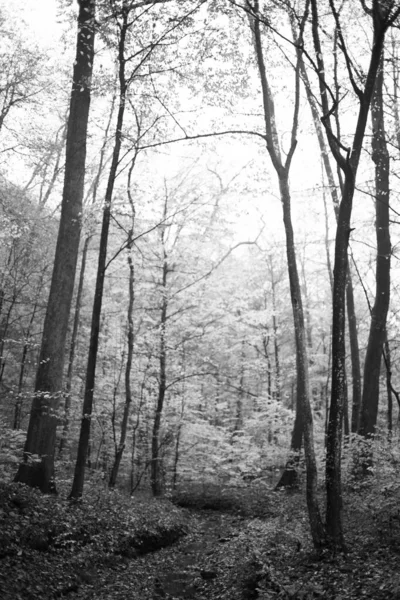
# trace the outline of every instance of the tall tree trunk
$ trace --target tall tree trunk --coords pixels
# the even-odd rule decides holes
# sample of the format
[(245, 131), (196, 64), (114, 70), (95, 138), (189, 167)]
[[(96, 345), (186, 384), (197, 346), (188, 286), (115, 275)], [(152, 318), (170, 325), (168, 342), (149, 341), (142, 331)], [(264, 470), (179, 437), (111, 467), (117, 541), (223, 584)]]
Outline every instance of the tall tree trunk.
[(364, 366), (364, 380), (360, 420), (359, 433), (365, 436), (373, 435), (376, 430), (379, 399), (379, 391), (381, 360), (386, 334), (386, 320), (389, 307), (390, 293), (390, 280), (391, 246), (389, 227), (389, 155), (387, 147), (384, 122), (383, 89), (383, 54), (382, 52), (381, 64), (376, 80), (371, 108), (372, 126), (373, 131), (372, 142), (372, 159), (375, 164), (375, 220), (377, 247), (376, 266), (376, 285), (375, 300), (371, 313), (371, 322), (365, 361)]
[(388, 437), (390, 441), (393, 429), (393, 398), (391, 382), (391, 354), (389, 341), (386, 333), (384, 348), (384, 355), (386, 370), (386, 378), (387, 400), (387, 415)]
[[(161, 421), (165, 398), (167, 377), (166, 374), (167, 358), (166, 337), (166, 329), (168, 306), (167, 283), (169, 270), (165, 242), (165, 228), (162, 226), (161, 235), (161, 239), (163, 255), (161, 290), (162, 295), (160, 324), (159, 369), (159, 381), (156, 408), (152, 432), (151, 459), (151, 485), (153, 496), (157, 497), (162, 494), (161, 468), (160, 459), (160, 435)], [(167, 214), (167, 200), (166, 198), (164, 208), (163, 222), (165, 222)]]
[(267, 394), (268, 398), (273, 398), (272, 389), (272, 370), (271, 361), (268, 348), (269, 344), (270, 337), (268, 331), (268, 326), (265, 326), (265, 329), (262, 334), (262, 338), (263, 354), (266, 360), (267, 364)]
[[(378, 1), (373, 3), (372, 9), (367, 9), (372, 16), (374, 36), (367, 76), (364, 89), (360, 90), (352, 79), (353, 88), (359, 100), (359, 109), (356, 127), (351, 150), (347, 151), (346, 156), (341, 155), (342, 147), (333, 133), (331, 123), (332, 110), (328, 103), (328, 86), (325, 80), (325, 65), (319, 35), (319, 24), (317, 0), (311, 0), (312, 14), (312, 31), (319, 79), (321, 100), (323, 112), (323, 119), (332, 153), (344, 174), (344, 182), (339, 210), (335, 246), (332, 333), (332, 386), (327, 438), (326, 475), (327, 506), (326, 511), (326, 527), (330, 545), (335, 552), (344, 549), (341, 473), (341, 459), (343, 412), (346, 398), (345, 297), (348, 267), (348, 246), (351, 229), (352, 204), (356, 182), (356, 178), (367, 122), (368, 115), (383, 48), (385, 32), (390, 23), (391, 18), (399, 14), (399, 8), (390, 16), (392, 6), (385, 7)], [(339, 18), (333, 3), (329, 3), (335, 20)], [(346, 45), (341, 38), (341, 48), (348, 58)], [(341, 32), (338, 26), (339, 36)]]
[(70, 494), (71, 499), (78, 499), (82, 496), (84, 483), (86, 458), (89, 444), (95, 382), (102, 304), (107, 254), (108, 238), (111, 215), (111, 207), (114, 187), (119, 161), (122, 139), (122, 133), (126, 103), (127, 84), (125, 70), (126, 63), (125, 54), (125, 44), (127, 32), (130, 25), (128, 20), (129, 10), (124, 8), (121, 13), (121, 22), (119, 30), (118, 58), (119, 64), (119, 102), (112, 159), (106, 191), (101, 232), (95, 291), (92, 313), (90, 340), (86, 376), (85, 390), (77, 457), (72, 488)]
[[(76, 298), (72, 332), (71, 336), (69, 358), (65, 390), (64, 421), (62, 434), (59, 447), (59, 454), (61, 455), (63, 451), (68, 437), (70, 422), (71, 394), (76, 348), (78, 338), (79, 326), (83, 292), (83, 287), (85, 278), (87, 257), (92, 236), (90, 232), (86, 235), (83, 247), (79, 280)], [(104, 133), (103, 143), (100, 152), (100, 157), (97, 171), (89, 190), (92, 206), (96, 203), (100, 179), (105, 163), (105, 153), (109, 138), (109, 132), (114, 112), (116, 96), (116, 92), (114, 92), (108, 121)]]
[[(297, 143), (296, 137), (297, 133), (299, 104), (299, 66), (300, 52), (298, 52), (298, 63), (296, 69), (296, 81), (295, 106), (292, 124), (291, 139), (291, 144), (285, 163), (282, 162), (278, 133), (276, 126), (274, 101), (267, 77), (262, 46), (260, 26), (259, 0), (255, 0), (253, 9), (254, 15), (252, 22), (252, 28), (254, 36), (254, 46), (262, 90), (267, 149), (274, 167), (278, 176), (281, 202), (283, 210), (283, 218), (286, 237), (286, 247), (291, 299), (294, 323), (296, 352), (297, 384), (296, 420), (292, 438), (292, 450), (298, 451), (301, 443), (300, 429), (295, 429), (300, 427), (303, 434), (307, 474), (307, 504), (313, 541), (315, 546), (319, 547), (323, 544), (324, 530), (317, 500), (317, 471), (313, 440), (313, 432), (312, 413), (309, 392), (307, 343), (301, 292), (297, 264), (291, 215), (291, 202), (289, 182), (289, 174), (291, 162)], [(305, 17), (301, 24), (304, 29)], [(301, 42), (302, 31), (298, 41)]]
[(178, 424), (175, 443), (175, 447), (173, 467), (172, 486), (173, 490), (175, 490), (177, 485), (178, 477), (178, 466), (180, 458), (180, 447), (184, 416), (185, 412), (186, 396), (186, 384), (185, 380), (186, 370), (186, 353), (185, 342), (182, 345), (182, 363), (181, 365), (183, 377), (182, 381), (181, 398), (181, 407)]
[(80, 0), (79, 7), (77, 41), (67, 134), (65, 173), (60, 222), (50, 291), (44, 325), (41, 349), (23, 461), (19, 467), (15, 480), (33, 487), (39, 487), (43, 493), (55, 492), (54, 471), (54, 460), (59, 401), (62, 391), (62, 386), (65, 346), (79, 247), (85, 170), (87, 129), (90, 103), (90, 91), (94, 54), (95, 20), (95, 0)]
[(84, 243), (82, 254), (80, 273), (76, 298), (73, 325), (71, 337), (68, 365), (65, 390), (64, 420), (62, 433), (59, 446), (59, 455), (63, 454), (68, 437), (70, 422), (71, 393), (76, 347), (77, 342), (80, 316), (82, 302), (83, 288), (86, 266), (87, 256), (91, 237), (87, 236)]
[(306, 273), (305, 266), (305, 246), (303, 249), (303, 256), (300, 257), (301, 273), (302, 282), (301, 285), (302, 293), (302, 297), (304, 297), (304, 303), (305, 309), (304, 313), (306, 330), (307, 346), (310, 351), (313, 347), (313, 338), (312, 333), (313, 327), (311, 318), (310, 301), (308, 290)]
[(236, 410), (232, 440), (243, 428), (243, 411), (244, 383), (245, 361), (245, 343), (242, 339), (241, 350), (241, 357), (240, 376), (239, 381), (238, 392), (236, 400)]
[(276, 287), (277, 283), (275, 279), (274, 271), (273, 266), (272, 255), (269, 255), (268, 259), (269, 261), (269, 267), (271, 279), (272, 307), (272, 324), (274, 340), (275, 375), (275, 397), (277, 401), (281, 401), (281, 377), (280, 356), (278, 334), (278, 328), (276, 298)]
[(322, 172), (322, 181), (323, 189), (322, 189), (324, 209), (325, 238), (324, 240), (325, 246), (326, 262), (329, 280), (331, 292), (332, 294), (333, 288), (333, 276), (331, 260), (329, 244), (329, 225), (327, 204), (326, 197), (324, 179)]
[[(161, 467), (160, 462), (160, 436), (161, 420), (165, 397), (166, 387), (166, 363), (167, 359), (165, 335), (166, 331), (167, 309), (168, 305), (166, 294), (164, 297), (162, 303), (160, 329), (160, 354), (159, 363), (160, 367), (158, 392), (155, 416), (152, 433), (151, 474), (151, 484), (153, 495), (156, 497), (162, 495)], [(163, 268), (163, 290), (165, 294), (167, 272), (168, 266), (165, 260)]]
[(336, 550), (341, 550), (344, 546), (342, 515), (341, 475), (341, 449), (343, 413), (347, 395), (345, 360), (346, 356), (345, 341), (345, 292), (347, 273), (347, 250), (350, 232), (350, 220), (352, 200), (354, 189), (351, 177), (347, 174), (341, 206), (336, 237), (333, 301), (332, 340), (332, 376), (331, 401), (328, 421), (327, 438), (326, 476), (327, 498), (327, 531), (332, 544)]
[[(358, 337), (357, 321), (355, 309), (354, 293), (353, 288), (350, 263), (348, 264), (346, 290), (346, 301), (348, 322), (352, 375), (352, 400), (351, 423), (351, 432), (355, 434), (358, 430), (359, 415), (361, 404), (361, 393), (362, 389), (361, 382), (361, 368), (359, 348)], [(348, 405), (348, 393), (346, 390), (346, 397), (345, 401)]]
[(129, 274), (129, 292), (127, 322), (127, 359), (125, 369), (125, 399), (123, 415), (121, 425), (119, 442), (115, 449), (115, 453), (114, 462), (111, 471), (109, 482), (109, 487), (114, 488), (116, 484), (119, 469), (125, 446), (128, 428), (128, 422), (132, 397), (131, 383), (130, 381), (132, 368), (134, 344), (134, 324), (133, 320), (134, 292), (135, 275), (132, 255), (133, 237), (133, 223), (129, 233), (127, 245)]
[(393, 91), (393, 99), (392, 104), (394, 120), (395, 129), (395, 133), (398, 151), (400, 151), (400, 123), (399, 100), (399, 81), (400, 77), (399, 64), (398, 45), (396, 37), (392, 32), (391, 36), (392, 56), (392, 69)]
[[(350, 350), (352, 370), (352, 432), (356, 432), (358, 428), (358, 416), (361, 404), (361, 370), (358, 337), (357, 322), (351, 273), (350, 266), (348, 268), (346, 292), (348, 325), (349, 330)], [(327, 178), (335, 214), (336, 222), (338, 218), (340, 201), (338, 191), (330, 161), (328, 148), (324, 136), (319, 116), (319, 110), (314, 96), (312, 92), (306, 68), (301, 57), (300, 67), (302, 80), (304, 84), (320, 149), (322, 160)], [(331, 287), (333, 291), (332, 270), (331, 272), (329, 250), (326, 246), (330, 283)], [(326, 212), (325, 196), (324, 198), (324, 204)], [(349, 395), (346, 390), (346, 397)]]

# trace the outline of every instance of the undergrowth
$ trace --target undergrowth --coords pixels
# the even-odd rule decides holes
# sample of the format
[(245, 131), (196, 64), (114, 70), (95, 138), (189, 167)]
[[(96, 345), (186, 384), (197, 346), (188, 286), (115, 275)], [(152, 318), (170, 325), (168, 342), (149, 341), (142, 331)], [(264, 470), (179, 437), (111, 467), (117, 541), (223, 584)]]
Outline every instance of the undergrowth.
[(52, 598), (65, 595), (78, 588), (81, 583), (90, 580), (92, 570), (120, 563), (171, 544), (188, 532), (189, 518), (186, 512), (174, 506), (167, 500), (154, 500), (148, 497), (129, 497), (116, 492), (107, 492), (97, 487), (87, 488), (84, 502), (72, 504), (66, 500), (66, 496), (44, 496), (38, 491), (20, 484), (0, 484), (0, 595), (1, 599), (36, 598), (40, 591), (41, 598)]
[[(101, 480), (88, 482), (82, 503), (72, 504), (66, 500), (71, 482), (58, 482), (59, 496), (44, 496), (39, 492), (20, 484), (0, 483), (0, 599), (5, 600), (49, 600), (62, 597), (125, 600), (152, 600), (163, 595), (161, 585), (176, 584), (174, 570), (179, 561), (186, 566), (185, 548), (193, 547), (193, 564), (187, 565), (190, 595), (180, 597), (210, 600), (339, 600), (395, 600), (400, 598), (400, 576), (397, 571), (400, 551), (400, 471), (397, 446), (377, 440), (369, 449), (355, 443), (344, 451), (343, 472), (344, 527), (348, 553), (337, 556), (316, 553), (312, 547), (305, 500), (304, 477), (300, 476), (300, 486), (294, 490), (276, 490), (261, 479), (222, 485), (212, 481), (180, 481), (178, 488), (165, 499), (155, 500), (146, 494), (125, 495), (118, 491), (108, 491)], [(373, 465), (365, 475), (360, 468), (360, 457), (373, 450)], [(326, 501), (322, 484), (318, 495), (322, 512)], [(164, 593), (164, 598), (176, 597)]]

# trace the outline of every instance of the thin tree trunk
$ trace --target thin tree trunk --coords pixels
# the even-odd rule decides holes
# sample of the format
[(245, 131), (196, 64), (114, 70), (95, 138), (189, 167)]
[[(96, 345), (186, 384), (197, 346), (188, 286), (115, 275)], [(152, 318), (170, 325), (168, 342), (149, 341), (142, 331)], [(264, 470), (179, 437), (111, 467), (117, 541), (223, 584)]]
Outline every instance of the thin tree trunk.
[(326, 261), (331, 292), (332, 294), (333, 288), (333, 274), (330, 254), (329, 243), (329, 226), (327, 205), (326, 198), (324, 182), (324, 179), (322, 175), (323, 191), (322, 189), (324, 209), (325, 225), (325, 245)]
[(364, 368), (364, 382), (360, 420), (359, 433), (365, 436), (372, 436), (376, 430), (378, 410), (381, 360), (386, 334), (386, 320), (389, 307), (390, 295), (390, 281), (391, 245), (389, 227), (389, 155), (387, 147), (384, 120), (383, 91), (383, 55), (382, 53), (381, 64), (376, 80), (371, 109), (373, 135), (372, 140), (372, 159), (375, 164), (375, 220), (377, 247), (376, 266), (376, 285), (375, 300), (371, 313), (371, 322)]
[[(333, 111), (329, 107), (323, 55), (319, 37), (319, 24), (317, 0), (311, 0), (312, 12), (312, 30), (316, 60), (319, 75), (320, 93), (324, 116), (323, 121), (326, 129), (331, 150), (344, 175), (344, 182), (339, 210), (335, 246), (332, 333), (332, 386), (327, 438), (326, 471), (326, 488), (327, 494), (326, 527), (330, 545), (334, 551), (340, 551), (344, 549), (341, 473), (341, 459), (343, 412), (346, 397), (345, 297), (348, 268), (348, 246), (351, 229), (352, 204), (356, 183), (356, 179), (372, 95), (378, 71), (383, 48), (385, 31), (389, 24), (389, 15), (391, 8), (386, 9), (379, 3), (374, 3), (370, 12), (373, 18), (374, 37), (367, 77), (364, 89), (360, 90), (352, 83), (359, 100), (359, 110), (352, 148), (348, 150), (345, 158), (341, 153), (342, 149), (332, 131), (330, 118)], [(336, 22), (339, 17), (331, 1), (331, 9)], [(348, 57), (346, 46), (341, 39), (341, 49)], [(400, 12), (396, 8), (395, 15)]]
[(278, 334), (278, 329), (276, 299), (276, 285), (277, 283), (275, 279), (273, 266), (272, 255), (269, 255), (269, 267), (271, 279), (272, 307), (272, 324), (274, 340), (274, 347), (275, 369), (275, 397), (277, 401), (281, 401), (281, 377), (280, 356)]
[(181, 435), (183, 423), (182, 421), (183, 417), (184, 403), (182, 409), (181, 419), (178, 425), (175, 444), (174, 462), (173, 467), (172, 490), (176, 490), (178, 475), (178, 467), (180, 456), (180, 447)]
[[(280, 193), (283, 211), (283, 218), (286, 237), (286, 249), (292, 308), (293, 312), (295, 335), (297, 378), (297, 394), (295, 427), (291, 441), (297, 445), (292, 450), (297, 451), (299, 447), (298, 441), (300, 437), (296, 431), (296, 426), (301, 427), (304, 439), (305, 454), (307, 474), (307, 503), (312, 536), (315, 547), (320, 547), (323, 543), (324, 529), (318, 506), (317, 495), (317, 471), (313, 439), (313, 432), (312, 413), (309, 392), (307, 343), (300, 285), (297, 265), (291, 214), (291, 201), (289, 183), (289, 174), (291, 162), (297, 143), (296, 137), (297, 133), (299, 102), (299, 66), (300, 52), (298, 52), (298, 63), (296, 69), (296, 82), (295, 105), (292, 125), (291, 144), (285, 163), (282, 162), (279, 140), (275, 119), (275, 108), (272, 94), (268, 81), (265, 66), (262, 45), (259, 16), (259, 0), (254, 1), (254, 19), (252, 23), (255, 51), (262, 90), (267, 149), (274, 167), (278, 176)], [(302, 27), (305, 25), (306, 15), (303, 16)]]
[(70, 345), (69, 359), (67, 372), (65, 394), (64, 416), (64, 420), (62, 433), (59, 446), (59, 455), (61, 456), (64, 450), (68, 437), (70, 422), (71, 394), (73, 373), (75, 356), (78, 333), (81, 307), (82, 303), (83, 288), (88, 250), (89, 249), (90, 237), (86, 236), (82, 253), (81, 265), (75, 306), (73, 326)]
[(271, 361), (268, 348), (269, 344), (270, 337), (268, 332), (268, 328), (269, 327), (265, 326), (265, 330), (262, 335), (263, 354), (267, 362), (267, 392), (268, 398), (273, 398), (272, 389), (272, 370)]
[[(156, 409), (152, 433), (151, 460), (151, 485), (153, 496), (157, 497), (162, 494), (161, 468), (160, 459), (160, 436), (161, 420), (165, 398), (166, 386), (166, 367), (167, 363), (166, 330), (168, 303), (167, 289), (168, 267), (167, 255), (165, 245), (165, 228), (162, 228), (161, 235), (161, 240), (163, 251), (163, 259), (161, 289), (162, 297), (160, 325), (159, 370), (159, 382)], [(167, 199), (164, 206), (164, 211), (163, 222), (165, 222), (167, 211)]]
[(129, 290), (128, 310), (127, 319), (128, 330), (127, 335), (127, 360), (125, 370), (125, 401), (123, 415), (121, 425), (119, 442), (115, 452), (114, 462), (111, 471), (109, 482), (109, 487), (114, 488), (116, 484), (119, 469), (123, 453), (125, 448), (128, 426), (128, 422), (132, 397), (131, 383), (130, 381), (132, 368), (134, 344), (134, 325), (133, 321), (134, 291), (135, 275), (132, 255), (133, 237), (133, 222), (129, 233), (127, 245), (129, 273), (129, 282), (128, 286)]
[[(95, 19), (95, 0), (80, 0), (79, 6), (76, 57), (74, 67), (67, 135), (65, 173), (60, 223), (55, 256), (53, 273), (44, 325), (41, 350), (23, 460), (19, 467), (15, 480), (33, 487), (39, 487), (43, 493), (56, 492), (54, 478), (54, 460), (59, 401), (62, 391), (65, 346), (79, 247), (85, 170), (87, 129), (90, 103), (90, 89), (94, 55)], [(33, 455), (38, 460), (32, 460)]]
[(244, 340), (242, 340), (241, 349), (241, 358), (240, 375), (238, 393), (236, 401), (236, 412), (235, 417), (234, 428), (233, 432), (232, 439), (233, 440), (237, 433), (243, 429), (243, 405), (244, 387), (244, 371), (245, 353)]
[(399, 70), (398, 63), (399, 59), (397, 41), (392, 31), (391, 39), (392, 51), (392, 67), (393, 89), (393, 104), (392, 102), (394, 120), (396, 140), (397, 144), (397, 148), (400, 152), (400, 124), (399, 101)]
[[(69, 358), (66, 382), (65, 396), (64, 417), (63, 432), (60, 440), (59, 453), (61, 455), (64, 449), (68, 436), (70, 423), (71, 393), (77, 340), (78, 338), (80, 315), (82, 303), (83, 288), (86, 270), (87, 257), (92, 236), (90, 232), (85, 239), (82, 254), (80, 274), (75, 305), (73, 327), (70, 344)], [(116, 96), (116, 92), (113, 95), (109, 117), (105, 131), (102, 145), (100, 153), (100, 158), (96, 175), (90, 188), (92, 206), (96, 203), (98, 189), (101, 175), (104, 165), (106, 147), (108, 142), (109, 132), (114, 111)]]
[(312, 326), (310, 304), (309, 294), (308, 293), (307, 280), (305, 268), (305, 248), (303, 248), (303, 255), (300, 259), (301, 269), (302, 285), (301, 283), (302, 291), (302, 295), (304, 298), (304, 303), (305, 309), (304, 313), (305, 319), (306, 333), (307, 345), (308, 349), (312, 350), (313, 346), (312, 331), (313, 327)]
[[(361, 403), (361, 370), (358, 337), (357, 322), (355, 310), (354, 296), (350, 266), (348, 268), (346, 292), (348, 325), (349, 331), (350, 348), (352, 371), (352, 395), (353, 399), (352, 408), (352, 432), (357, 432), (358, 415)], [(329, 151), (324, 136), (319, 115), (319, 110), (310, 85), (303, 59), (301, 59), (300, 66), (302, 80), (304, 84), (320, 149), (322, 160), (327, 178), (335, 214), (337, 222), (339, 211), (339, 195), (329, 157)], [(329, 249), (326, 244), (327, 257), (331, 289), (333, 290), (333, 284), (332, 271), (330, 261)], [(324, 194), (325, 217), (327, 227), (327, 221), (325, 195)], [(348, 394), (346, 390), (347, 404), (348, 406)], [(340, 176), (340, 183), (342, 179)]]
[(124, 55), (125, 51), (125, 42), (128, 29), (130, 25), (128, 21), (129, 10), (122, 10), (122, 21), (119, 32), (120, 37), (118, 47), (119, 73), (119, 101), (113, 153), (106, 192), (101, 232), (95, 292), (92, 313), (91, 331), (86, 376), (86, 380), (80, 432), (74, 478), (69, 498), (77, 500), (82, 496), (84, 483), (86, 458), (89, 443), (94, 393), (99, 337), (107, 254), (108, 236), (111, 217), (111, 207), (115, 182), (119, 160), (122, 141), (122, 132), (126, 102), (127, 85), (125, 71), (126, 60)]
[(384, 354), (386, 366), (386, 378), (387, 400), (388, 405), (387, 410), (387, 423), (388, 427), (389, 439), (391, 439), (393, 428), (393, 398), (391, 382), (391, 355), (389, 341), (386, 334), (384, 348), (385, 346)]
[[(351, 423), (351, 432), (355, 434), (358, 430), (359, 415), (361, 404), (362, 385), (361, 384), (361, 368), (359, 348), (358, 337), (357, 321), (355, 309), (354, 293), (353, 288), (350, 263), (348, 264), (346, 290), (346, 300), (349, 336), (351, 358), (352, 378), (352, 400)], [(346, 391), (346, 396), (345, 401), (348, 407), (348, 391)]]
[[(131, 460), (130, 487), (130, 494), (132, 495), (140, 482), (139, 476), (134, 484), (135, 471), (135, 467), (137, 447), (140, 441), (141, 433), (140, 429), (141, 423), (142, 411), (146, 403), (145, 393), (147, 377), (147, 374), (150, 367), (152, 356), (149, 354), (147, 364), (143, 376), (140, 388), (139, 406), (137, 407), (136, 414), (136, 420), (133, 429), (132, 437)], [(147, 440), (147, 434), (146, 436), (146, 442)]]
[(172, 488), (175, 490), (177, 485), (178, 475), (178, 466), (180, 458), (180, 446), (184, 415), (185, 411), (186, 389), (185, 381), (186, 367), (186, 355), (185, 342), (182, 345), (182, 369), (183, 377), (182, 381), (181, 398), (181, 408), (177, 430), (175, 445), (174, 461), (173, 466)]

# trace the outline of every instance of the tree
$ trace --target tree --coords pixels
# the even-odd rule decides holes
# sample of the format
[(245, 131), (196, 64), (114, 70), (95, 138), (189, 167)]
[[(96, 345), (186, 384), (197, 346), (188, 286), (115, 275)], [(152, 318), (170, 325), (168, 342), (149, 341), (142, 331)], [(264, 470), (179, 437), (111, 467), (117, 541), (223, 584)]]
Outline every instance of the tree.
[[(341, 477), (341, 452), (343, 413), (346, 399), (345, 296), (348, 266), (348, 247), (351, 230), (352, 207), (357, 175), (367, 122), (368, 115), (381, 59), (386, 31), (397, 18), (400, 13), (395, 2), (384, 2), (373, 0), (371, 9), (362, 1), (364, 9), (372, 19), (373, 41), (365, 82), (356, 82), (354, 66), (344, 39), (340, 16), (336, 8), (334, 0), (330, 0), (330, 9), (338, 31), (341, 52), (343, 53), (349, 80), (359, 103), (358, 115), (351, 148), (344, 148), (333, 132), (332, 116), (337, 110), (337, 104), (328, 84), (323, 51), (320, 40), (320, 27), (317, 0), (311, 0), (312, 18), (312, 30), (315, 53), (315, 63), (318, 75), (321, 102), (323, 113), (322, 119), (327, 133), (330, 149), (344, 177), (335, 242), (335, 252), (333, 292), (332, 339), (332, 379), (331, 398), (327, 436), (326, 477), (327, 502), (326, 517), (326, 526), (330, 545), (336, 552), (344, 549)], [(333, 99), (333, 104), (329, 107), (329, 96)]]
[[(74, 371), (76, 348), (78, 336), (86, 269), (88, 254), (91, 240), (93, 236), (93, 232), (89, 230), (86, 234), (84, 239), (75, 304), (71, 337), (70, 342), (68, 364), (66, 377), (65, 392), (64, 420), (63, 429), (60, 441), (59, 452), (61, 456), (67, 441), (69, 431), (71, 403), (71, 393)], [(110, 127), (113, 116), (116, 96), (114, 92), (112, 99), (110, 111), (105, 129), (96, 173), (88, 192), (87, 197), (90, 201), (92, 207), (96, 207), (97, 194), (101, 176), (105, 166), (105, 154), (108, 141)], [(91, 215), (89, 210), (89, 222)]]
[(66, 144), (66, 156), (64, 186), (59, 229), (51, 284), (44, 326), (40, 356), (23, 460), (19, 467), (15, 480), (40, 489), (43, 493), (56, 492), (54, 479), (54, 460), (59, 403), (62, 392), (62, 385), (66, 336), (72, 298), (79, 245), (85, 170), (87, 127), (90, 103), (91, 78), (93, 66), (95, 29), (95, 0), (80, 0), (78, 18), (78, 29), (68, 125)]
[(0, 55), (0, 132), (4, 136), (4, 125), (12, 111), (21, 106), (31, 103), (40, 92), (43, 85), (42, 76), (46, 68), (47, 57), (38, 47), (34, 47), (19, 34), (16, 22), (9, 24), (4, 14), (0, 14), (0, 30), (1, 34)]
[(389, 200), (390, 196), (389, 181), (389, 154), (386, 141), (386, 135), (384, 119), (383, 86), (384, 74), (384, 55), (382, 50), (381, 63), (377, 74), (371, 106), (372, 128), (372, 159), (375, 165), (375, 226), (377, 246), (376, 259), (376, 283), (375, 300), (372, 307), (370, 329), (364, 367), (363, 392), (360, 418), (359, 433), (365, 436), (372, 436), (376, 431), (379, 397), (380, 376), (382, 357), (386, 336), (386, 320), (389, 308), (390, 294), (391, 244), (389, 226)]
[(128, 286), (127, 332), (127, 353), (124, 378), (125, 380), (125, 400), (120, 431), (120, 438), (117, 444), (115, 432), (114, 433), (114, 445), (115, 451), (114, 462), (111, 471), (109, 482), (109, 487), (113, 488), (116, 484), (119, 468), (125, 447), (127, 437), (130, 408), (132, 401), (132, 390), (131, 381), (134, 345), (134, 322), (133, 315), (135, 292), (135, 271), (133, 259), (133, 247), (135, 216), (135, 207), (131, 189), (131, 179), (136, 157), (133, 158), (129, 172), (127, 192), (131, 209), (131, 226), (128, 231), (127, 250), (128, 255), (127, 259), (129, 271)]
[[(297, 51), (297, 65), (296, 69), (294, 111), (291, 130), (291, 142), (285, 161), (282, 160), (282, 151), (279, 144), (279, 137), (276, 123), (274, 101), (271, 89), (268, 81), (262, 44), (259, 1), (255, 0), (250, 12), (255, 51), (262, 91), (265, 126), (265, 136), (268, 153), (278, 177), (286, 239), (287, 262), (294, 324), (296, 352), (297, 394), (296, 417), (291, 447), (295, 453), (301, 449), (301, 441), (304, 435), (304, 442), (307, 471), (307, 500), (312, 536), (316, 548), (323, 546), (324, 531), (317, 500), (317, 471), (313, 440), (312, 414), (309, 395), (307, 340), (301, 291), (294, 240), (294, 234), (291, 216), (291, 200), (289, 178), (290, 167), (297, 143), (299, 100), (300, 53)], [(307, 10), (302, 20), (299, 37), (297, 44), (302, 45), (302, 36), (307, 17)]]
[[(136, 11), (143, 6), (152, 7), (159, 2), (152, 0), (135, 3), (123, 0), (121, 7), (113, 6), (112, 17), (115, 23), (117, 34), (118, 104), (114, 140), (114, 144), (104, 203), (94, 300), (92, 312), (91, 329), (83, 407), (77, 457), (72, 488), (70, 494), (70, 499), (78, 499), (82, 496), (84, 483), (85, 465), (89, 445), (90, 431), (90, 426), (93, 404), (100, 326), (103, 297), (104, 282), (106, 273), (107, 253), (109, 231), (112, 212), (112, 203), (115, 184), (120, 161), (123, 138), (124, 119), (127, 107), (131, 106), (128, 96), (129, 87), (142, 69), (148, 62), (157, 48), (161, 47), (168, 37), (182, 26), (191, 14), (197, 10), (197, 5), (189, 12), (167, 21), (165, 29), (143, 47), (140, 41), (140, 49), (128, 54), (130, 49), (129, 44), (132, 40), (133, 25), (137, 25), (144, 13)], [(131, 73), (127, 73), (128, 66), (131, 66)], [(136, 133), (139, 138), (140, 132), (138, 126)], [(137, 64), (133, 63), (137, 58)]]
[[(361, 403), (361, 372), (359, 350), (357, 326), (351, 270), (349, 264), (348, 271), (346, 289), (347, 310), (350, 345), (352, 372), (353, 404), (351, 428), (352, 432), (356, 432), (358, 428), (358, 419)], [(305, 89), (312, 116), (313, 123), (320, 148), (322, 162), (324, 167), (333, 204), (336, 219), (337, 221), (339, 210), (339, 194), (329, 156), (328, 146), (324, 138), (323, 127), (319, 117), (319, 111), (317, 103), (311, 87), (307, 71), (304, 62), (303, 55), (300, 58), (300, 68), (301, 76)], [(334, 55), (335, 65), (337, 62), (337, 32), (335, 35), (335, 48)], [(295, 34), (295, 20), (292, 11), (290, 14), (293, 33)], [(330, 259), (328, 253), (328, 265), (330, 278), (332, 277), (330, 266)], [(338, 172), (340, 188), (342, 186), (342, 178)], [(337, 98), (340, 90), (336, 89), (336, 96)]]
[(112, 158), (108, 179), (103, 214), (95, 289), (92, 313), (90, 341), (86, 374), (85, 391), (82, 409), (82, 417), (76, 462), (72, 487), (70, 494), (70, 499), (79, 499), (83, 493), (85, 466), (88, 451), (90, 435), (90, 425), (93, 403), (99, 335), (105, 273), (106, 269), (108, 239), (111, 216), (111, 206), (114, 188), (120, 156), (124, 118), (126, 106), (128, 83), (126, 72), (126, 37), (133, 22), (129, 22), (130, 10), (128, 3), (124, 2), (120, 11), (113, 13), (113, 17), (116, 21), (119, 35), (118, 46), (118, 68), (119, 100)]
[[(169, 302), (167, 286), (170, 269), (168, 261), (169, 259), (166, 247), (166, 243), (165, 234), (167, 225), (163, 224), (160, 228), (160, 239), (162, 251), (161, 282), (160, 280), (161, 300), (161, 304), (159, 334), (159, 379), (155, 414), (152, 433), (151, 460), (151, 481), (152, 491), (154, 496), (160, 496), (162, 492), (162, 485), (160, 469), (160, 432), (161, 420), (167, 386), (167, 357), (166, 328), (168, 316), (168, 304)], [(164, 206), (163, 221), (165, 223), (167, 216), (168, 201), (168, 196), (166, 195)]]
[(33, 367), (37, 358), (37, 342), (42, 330), (50, 266), (50, 258), (54, 251), (56, 231), (56, 221), (39, 208), (30, 194), (6, 181), (1, 180), (0, 189), (0, 235), (2, 240), (0, 252), (0, 399), (4, 401), (3, 406), (5, 418), (16, 428), (25, 427), (27, 388), (33, 387), (32, 376)]

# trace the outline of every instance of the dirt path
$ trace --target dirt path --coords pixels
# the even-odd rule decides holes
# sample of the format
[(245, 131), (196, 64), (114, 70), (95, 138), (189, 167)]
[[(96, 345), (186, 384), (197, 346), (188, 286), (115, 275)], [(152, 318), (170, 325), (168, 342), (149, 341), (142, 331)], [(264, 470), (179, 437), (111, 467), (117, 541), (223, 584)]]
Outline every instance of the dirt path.
[(179, 541), (171, 546), (132, 560), (127, 560), (102, 573), (93, 574), (88, 584), (83, 581), (77, 593), (69, 594), (68, 598), (78, 598), (102, 600), (155, 600), (161, 598), (181, 600), (199, 600), (225, 598), (230, 600), (243, 599), (243, 587), (237, 572), (238, 563), (245, 560), (245, 552), (241, 547), (241, 532), (246, 526), (245, 519), (211, 511), (204, 511), (192, 514), (191, 532)]

